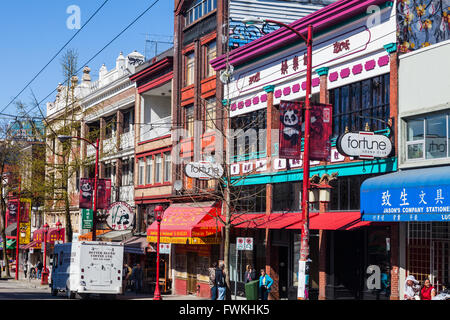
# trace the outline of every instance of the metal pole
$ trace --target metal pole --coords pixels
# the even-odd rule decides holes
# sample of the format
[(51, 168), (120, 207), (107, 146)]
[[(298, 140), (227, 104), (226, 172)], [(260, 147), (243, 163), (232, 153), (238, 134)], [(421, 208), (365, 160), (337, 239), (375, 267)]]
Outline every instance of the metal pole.
[(43, 270), (41, 273), (41, 285), (47, 284), (48, 282), (47, 275), (48, 277), (46, 264), (47, 246), (47, 230), (44, 230), (44, 263)]
[(18, 210), (17, 217), (16, 236), (16, 265), (15, 276), (15, 280), (19, 280), (19, 256), (20, 230), (20, 204), (21, 198), (20, 200), (21, 186), (21, 177), (19, 174), (18, 198)]
[[(310, 157), (309, 153), (310, 133), (311, 120), (310, 118), (311, 100), (310, 102), (311, 94), (312, 62), (312, 38), (313, 36), (312, 25), (308, 25), (307, 52), (307, 70), (305, 108), (305, 134), (304, 141), (303, 164), (303, 178), (302, 201), (302, 219), (303, 223), (300, 256), (300, 261), (307, 263), (309, 252), (309, 203), (308, 199), (309, 193), (309, 181)], [(299, 297), (302, 300), (307, 298), (308, 294), (308, 290), (307, 283), (305, 283), (305, 290), (303, 298)], [(305, 279), (307, 279), (307, 274), (305, 274)]]
[[(158, 225), (157, 232), (157, 257), (156, 276), (156, 282), (154, 296), (154, 300), (162, 300), (161, 297), (159, 287), (159, 273), (160, 253), (160, 228), (161, 220), (158, 216), (157, 227)], [(159, 215), (160, 215), (159, 211), (158, 214)]]
[(235, 277), (235, 299), (236, 301), (237, 293), (237, 277), (238, 261), (238, 249), (236, 244), (236, 262)]
[(99, 154), (99, 140), (97, 137), (96, 142), (96, 153), (95, 170), (94, 189), (93, 210), (93, 218), (92, 237), (92, 241), (96, 241), (96, 225), (97, 197), (98, 178)]

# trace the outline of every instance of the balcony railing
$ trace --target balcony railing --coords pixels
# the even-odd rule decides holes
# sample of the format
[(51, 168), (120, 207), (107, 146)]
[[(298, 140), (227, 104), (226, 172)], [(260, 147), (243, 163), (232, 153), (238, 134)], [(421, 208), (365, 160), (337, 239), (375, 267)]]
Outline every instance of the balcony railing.
[(86, 150), (87, 157), (95, 157), (96, 151), (94, 146), (89, 144), (87, 146), (87, 152)]
[(153, 122), (149, 124), (141, 125), (140, 130), (140, 142), (145, 141), (153, 139), (164, 136), (171, 133), (171, 124), (172, 118), (170, 115), (169, 117), (163, 118)]
[(122, 150), (134, 147), (134, 130), (131, 130), (131, 131), (124, 133), (120, 136), (120, 146), (121, 150)]
[(116, 139), (115, 137), (111, 137), (113, 138), (105, 139), (103, 142), (103, 153), (107, 154), (109, 153), (113, 153), (117, 151), (116, 144)]
[[(134, 200), (134, 188), (133, 184), (128, 186), (114, 187), (115, 186), (112, 187), (111, 198), (111, 202), (123, 201), (124, 202), (133, 202)], [(118, 199), (116, 196), (116, 192), (118, 188), (119, 190), (119, 195)]]

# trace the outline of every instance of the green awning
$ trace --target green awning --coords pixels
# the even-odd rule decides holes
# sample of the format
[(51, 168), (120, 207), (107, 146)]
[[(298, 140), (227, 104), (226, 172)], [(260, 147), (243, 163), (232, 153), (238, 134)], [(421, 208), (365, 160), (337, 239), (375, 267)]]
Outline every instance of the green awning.
[[(15, 249), (16, 240), (14, 239), (8, 239), (6, 243), (6, 248), (9, 249)], [(0, 250), (4, 249), (3, 248), (3, 242), (0, 242)]]

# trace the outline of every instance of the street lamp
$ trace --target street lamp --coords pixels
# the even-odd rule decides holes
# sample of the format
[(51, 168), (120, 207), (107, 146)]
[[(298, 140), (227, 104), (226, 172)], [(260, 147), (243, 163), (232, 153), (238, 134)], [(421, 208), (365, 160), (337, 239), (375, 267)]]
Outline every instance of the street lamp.
[(157, 256), (156, 277), (156, 283), (154, 295), (154, 300), (162, 300), (159, 287), (159, 274), (160, 254), (160, 226), (164, 209), (161, 205), (159, 205), (155, 207), (154, 212), (156, 216), (157, 226)]
[(69, 136), (62, 135), (58, 136), (58, 138), (61, 143), (63, 143), (71, 139), (75, 139), (82, 140), (93, 146), (96, 150), (95, 171), (94, 188), (93, 211), (93, 216), (92, 237), (92, 241), (96, 241), (96, 222), (97, 200), (97, 194), (98, 180), (99, 152), (99, 141), (98, 137), (96, 140), (96, 144), (95, 144), (88, 140), (84, 138), (76, 136)]
[(303, 164), (302, 206), (302, 219), (303, 223), (302, 232), (302, 237), (300, 253), (300, 262), (305, 263), (305, 291), (301, 300), (305, 299), (308, 295), (307, 281), (308, 277), (307, 273), (309, 268), (306, 265), (309, 254), (309, 206), (308, 202), (309, 190), (310, 155), (309, 154), (311, 118), (310, 113), (311, 105), (312, 69), (312, 50), (313, 28), (311, 24), (308, 25), (308, 33), (307, 38), (298, 31), (285, 23), (269, 19), (253, 18), (246, 18), (242, 21), (247, 24), (262, 23), (273, 23), (286, 28), (298, 35), (306, 43), (307, 51), (307, 63), (306, 86), (305, 111), (305, 132), (304, 141)]
[(49, 225), (47, 223), (43, 226), (44, 230), (44, 263), (43, 270), (41, 276), (41, 285), (47, 285), (48, 283), (48, 273), (46, 265), (47, 247), (47, 234), (49, 229)]

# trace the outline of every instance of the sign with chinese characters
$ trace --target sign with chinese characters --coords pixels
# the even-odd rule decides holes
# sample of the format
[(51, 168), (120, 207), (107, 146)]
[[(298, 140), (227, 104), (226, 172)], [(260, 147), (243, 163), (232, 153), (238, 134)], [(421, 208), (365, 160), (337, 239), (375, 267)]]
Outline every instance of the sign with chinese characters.
[(363, 159), (385, 158), (389, 156), (392, 150), (392, 144), (388, 137), (379, 134), (375, 134), (372, 132), (367, 132), (363, 131), (358, 133), (352, 132), (346, 133), (340, 136), (337, 141), (336, 146), (340, 153), (349, 156), (354, 156)]
[(367, 221), (385, 221), (389, 222), (394, 221), (450, 221), (450, 186), (421, 186), (418, 184), (417, 186), (400, 188), (387, 185), (385, 188), (365, 194), (362, 190), (361, 197), (361, 202), (362, 220)]
[(82, 229), (92, 229), (93, 225), (93, 210), (91, 209), (83, 209), (83, 208), (81, 209), (82, 215)]
[(133, 226), (134, 218), (134, 212), (132, 208), (125, 202), (115, 202), (108, 208), (106, 222), (109, 227), (114, 230), (125, 230), (129, 229)]

